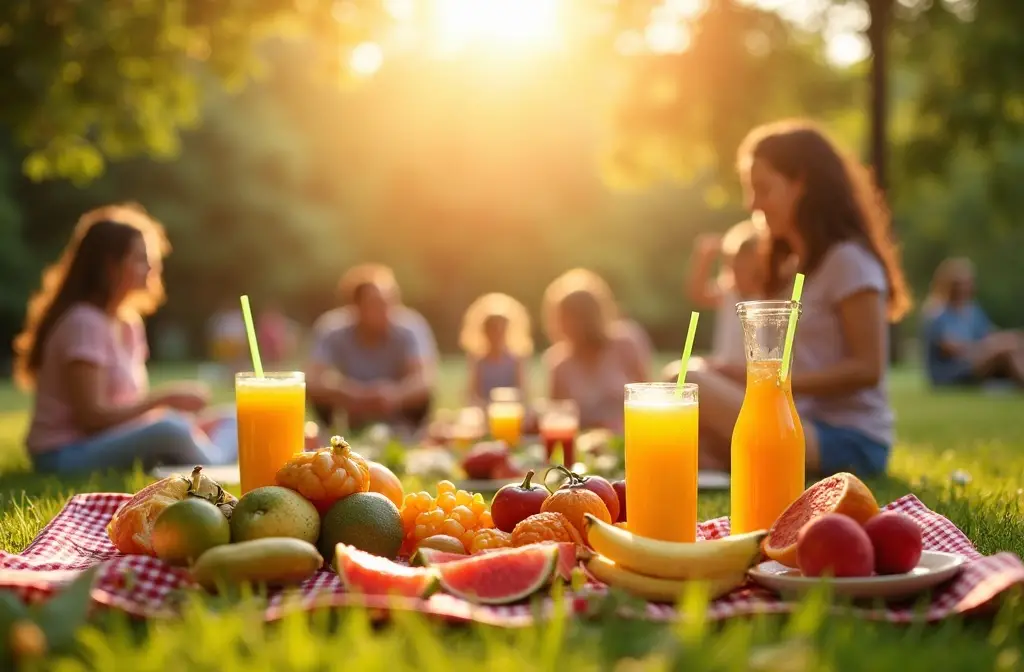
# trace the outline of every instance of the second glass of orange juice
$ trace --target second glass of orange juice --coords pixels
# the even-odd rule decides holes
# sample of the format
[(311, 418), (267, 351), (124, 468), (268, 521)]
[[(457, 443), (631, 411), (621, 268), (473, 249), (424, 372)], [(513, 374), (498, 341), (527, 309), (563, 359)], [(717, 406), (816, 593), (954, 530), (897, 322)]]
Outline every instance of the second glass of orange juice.
[(736, 309), (743, 328), (747, 361), (747, 376), (745, 396), (734, 429), (731, 446), (731, 505), (730, 530), (733, 535), (769, 528), (788, 506), (802, 494), (805, 486), (805, 441), (803, 429), (793, 398), (790, 373), (783, 381), (780, 376), (787, 327), (794, 308), (799, 317), (800, 304), (790, 301), (753, 301), (738, 303)]
[(487, 412), (490, 431), (492, 438), (505, 441), (509, 447), (516, 447), (520, 442), (525, 410), (517, 388), (496, 388), (491, 391)]
[(628, 528), (632, 533), (645, 537), (667, 541), (692, 542), (696, 540), (698, 479), (698, 390), (696, 384), (684, 384), (681, 396), (676, 396), (676, 383), (635, 383), (626, 385), (624, 413), (625, 444), (626, 499), (628, 506)]
[(302, 372), (267, 373), (260, 377), (253, 373), (236, 373), (236, 406), (238, 429), (238, 446), (241, 494), (257, 488), (275, 484), (276, 473), (295, 453), (303, 450), (305, 441), (305, 378)]

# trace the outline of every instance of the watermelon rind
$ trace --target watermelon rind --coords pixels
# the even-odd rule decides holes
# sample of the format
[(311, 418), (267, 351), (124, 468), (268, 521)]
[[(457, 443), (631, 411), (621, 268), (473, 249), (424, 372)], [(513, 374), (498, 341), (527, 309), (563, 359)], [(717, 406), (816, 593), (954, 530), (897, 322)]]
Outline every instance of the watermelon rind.
[(347, 545), (339, 543), (336, 547), (335, 558), (335, 569), (347, 592), (368, 595), (381, 595), (425, 599), (437, 589), (437, 572), (431, 568), (409, 567), (396, 563), (390, 559), (368, 553)]
[[(475, 604), (486, 605), (501, 605), (514, 603), (529, 597), (548, 584), (555, 572), (558, 564), (559, 552), (558, 546), (553, 544), (519, 548), (500, 553), (482, 553), (463, 560), (448, 562), (435, 567), (441, 588), (449, 594)], [(511, 579), (518, 579), (517, 583), (507, 587), (501, 592), (497, 592), (500, 587), (497, 579), (509, 584)], [(510, 565), (517, 562), (526, 565), (522, 567), (514, 567)]]

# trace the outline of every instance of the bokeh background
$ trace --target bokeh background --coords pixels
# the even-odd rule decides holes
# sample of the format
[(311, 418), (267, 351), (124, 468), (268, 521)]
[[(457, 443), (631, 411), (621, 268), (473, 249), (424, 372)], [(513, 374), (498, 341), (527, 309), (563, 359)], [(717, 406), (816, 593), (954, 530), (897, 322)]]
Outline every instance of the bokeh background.
[[(544, 285), (569, 266), (590, 266), (606, 276), (627, 313), (648, 327), (658, 349), (677, 350), (691, 309), (681, 291), (693, 239), (700, 233), (722, 231), (745, 216), (734, 167), (736, 145), (750, 127), (786, 115), (812, 116), (877, 169), (890, 199), (908, 274), (919, 300), (938, 261), (950, 254), (968, 255), (979, 265), (979, 299), (1001, 326), (1024, 325), (1024, 274), (1021, 269), (1024, 144), (1024, 7), (1019, 0), (332, 0), (8, 0), (0, 5), (0, 336), (9, 343), (23, 321), (25, 302), (44, 264), (55, 258), (80, 212), (109, 201), (138, 200), (167, 226), (175, 250), (165, 263), (170, 300), (149, 325), (154, 354), (163, 359), (195, 359), (203, 354), (206, 319), (243, 292), (305, 324), (333, 304), (336, 279), (352, 263), (375, 260), (395, 267), (406, 300), (431, 320), (443, 351), (455, 351), (459, 316), (473, 298), (487, 291), (507, 291), (536, 311)], [(901, 342), (914, 339), (916, 316), (899, 327)], [(0, 364), (9, 373), (9, 350)]]

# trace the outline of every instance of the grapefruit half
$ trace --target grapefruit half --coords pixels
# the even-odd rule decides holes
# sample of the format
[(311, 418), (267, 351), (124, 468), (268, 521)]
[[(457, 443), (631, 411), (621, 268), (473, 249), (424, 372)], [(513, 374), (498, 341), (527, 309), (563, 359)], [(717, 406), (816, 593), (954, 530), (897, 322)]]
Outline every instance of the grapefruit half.
[(846, 514), (862, 525), (879, 513), (879, 507), (873, 494), (867, 486), (853, 474), (842, 472), (826, 478), (811, 486), (785, 510), (772, 526), (763, 544), (764, 553), (771, 559), (789, 567), (798, 568), (796, 553), (797, 540), (800, 529), (810, 521), (830, 513)]

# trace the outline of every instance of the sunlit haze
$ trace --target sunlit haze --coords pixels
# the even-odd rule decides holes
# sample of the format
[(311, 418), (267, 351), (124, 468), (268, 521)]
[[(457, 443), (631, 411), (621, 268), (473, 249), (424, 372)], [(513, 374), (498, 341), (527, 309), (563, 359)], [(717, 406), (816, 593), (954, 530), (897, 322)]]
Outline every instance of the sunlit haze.
[[(434, 0), (419, 7), (430, 6), (430, 33), (427, 39), (440, 54), (457, 54), (467, 48), (492, 48), (510, 56), (531, 54), (558, 46), (565, 33), (563, 10), (567, 9), (565, 0)], [(818, 0), (739, 0), (744, 3), (777, 12), (788, 21), (809, 30), (821, 30), (826, 43), (826, 57), (833, 64), (845, 68), (869, 57), (869, 49), (863, 33), (868, 18), (864, 9), (854, 4), (838, 5), (823, 4)], [(617, 47), (623, 52), (651, 51), (661, 53), (678, 53), (686, 50), (690, 43), (690, 28), (695, 16), (706, 8), (706, 0), (665, 0), (651, 11), (649, 23), (644, 32), (621, 35)], [(349, 57), (350, 67), (358, 76), (371, 76), (383, 65), (387, 49), (373, 42), (366, 42), (353, 49)], [(387, 11), (401, 24), (409, 26), (416, 14), (417, 0), (384, 0)]]
[(537, 48), (549, 46), (556, 41), (560, 33), (559, 18), (560, 0), (437, 0), (435, 17), (438, 43), (443, 50), (456, 50), (464, 46), (481, 43), (497, 44), (509, 48)]

